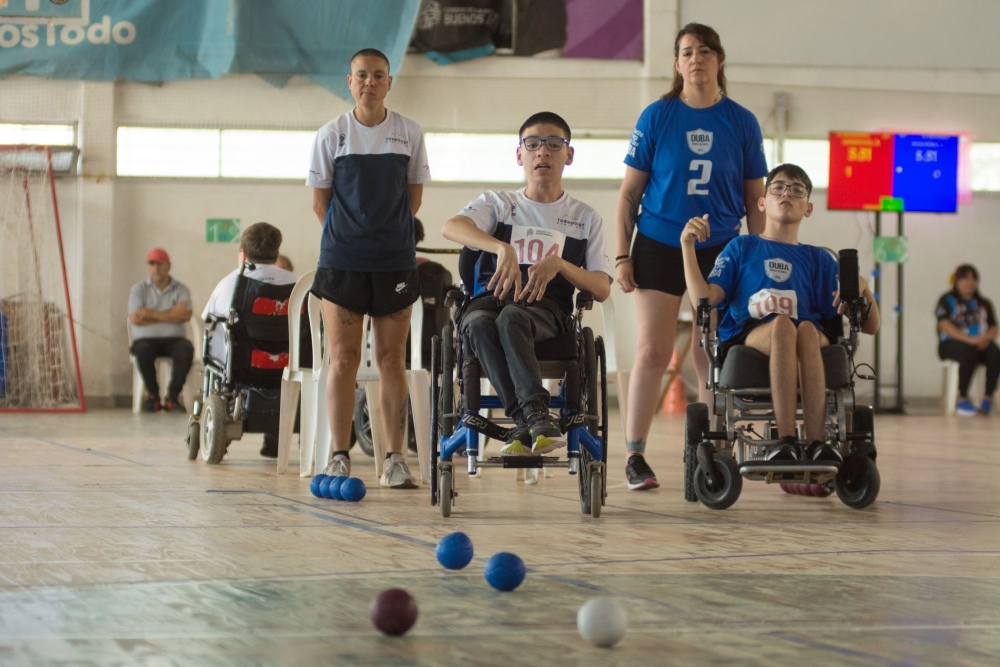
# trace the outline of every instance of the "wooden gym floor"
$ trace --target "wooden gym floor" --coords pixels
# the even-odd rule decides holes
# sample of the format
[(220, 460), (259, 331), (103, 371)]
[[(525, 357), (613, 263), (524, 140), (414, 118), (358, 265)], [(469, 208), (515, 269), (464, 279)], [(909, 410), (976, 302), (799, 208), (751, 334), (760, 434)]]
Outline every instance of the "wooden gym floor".
[[(185, 418), (115, 410), (76, 415), (0, 415), (0, 665), (625, 665), (994, 665), (1000, 662), (1000, 445), (995, 434), (999, 417), (878, 416), (875, 423), (883, 491), (869, 510), (853, 511), (836, 500), (785, 495), (778, 487), (748, 482), (736, 506), (721, 512), (683, 501), (681, 466), (683, 417), (658, 416), (649, 456), (663, 486), (652, 492), (628, 492), (624, 485), (622, 436), (617, 415), (612, 413), (612, 477), (603, 518), (582, 515), (575, 480), (560, 469), (534, 487), (515, 481), (513, 471), (487, 470), (479, 480), (458, 474), (455, 514), (446, 521), (428, 501), (428, 491), (388, 491), (375, 484), (373, 461), (355, 452), (354, 471), (369, 485), (368, 497), (356, 504), (315, 499), (296, 471), (277, 477), (273, 462), (258, 457), (259, 435), (234, 443), (221, 466), (186, 461), (182, 441)], [(589, 647), (575, 632), (575, 612), (585, 600), (600, 593), (617, 597), (630, 614), (630, 633), (612, 650)], [(420, 606), (418, 625), (403, 638), (384, 638), (368, 622), (368, 603), (382, 588), (408, 588)], [(484, 559), (501, 550), (520, 554), (530, 570), (523, 585), (513, 593), (496, 593), (482, 579)], [(466, 571), (444, 571), (434, 559), (436, 541), (455, 529), (467, 532), (477, 555)]]

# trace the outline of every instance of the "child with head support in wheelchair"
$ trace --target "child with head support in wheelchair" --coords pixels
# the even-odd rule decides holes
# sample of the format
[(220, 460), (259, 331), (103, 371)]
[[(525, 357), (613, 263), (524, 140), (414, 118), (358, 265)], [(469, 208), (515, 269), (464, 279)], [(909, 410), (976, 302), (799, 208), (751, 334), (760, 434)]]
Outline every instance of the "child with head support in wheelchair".
[(560, 335), (573, 308), (574, 290), (591, 292), (599, 302), (609, 297), (612, 274), (606, 251), (601, 217), (593, 208), (569, 196), (562, 188), (562, 170), (574, 160), (570, 129), (565, 120), (553, 112), (539, 112), (528, 118), (520, 128), (516, 159), (526, 175), (527, 186), (515, 192), (487, 191), (443, 224), (443, 237), (483, 253), (472, 290), (473, 298), (463, 316), (461, 333), (471, 352), (485, 369), (509, 417), (515, 424), (501, 452), (503, 456), (534, 455), (547, 453), (567, 444), (558, 422), (548, 411), (550, 395), (544, 387), (534, 345)]
[[(811, 216), (814, 206), (809, 200), (813, 184), (803, 169), (790, 163), (773, 168), (766, 177), (765, 194), (758, 202), (759, 209), (765, 213), (766, 221), (763, 234), (738, 236), (724, 248), (707, 280), (699, 272), (694, 243), (707, 239), (711, 230), (706, 216), (690, 218), (681, 235), (685, 273), (692, 303), (697, 307), (698, 299), (707, 298), (712, 307), (722, 307), (718, 333), (721, 352), (735, 345), (746, 345), (768, 355), (772, 398), (780, 444), (767, 454), (768, 461), (843, 461), (840, 452), (825, 441), (825, 381), (821, 349), (832, 342), (823, 329), (824, 322), (838, 317), (844, 307), (839, 298), (837, 261), (824, 248), (798, 243), (799, 229), (804, 218)], [(871, 307), (860, 331), (874, 335), (880, 324), (878, 307), (865, 280), (859, 277), (862, 294)], [(805, 443), (796, 438), (797, 391), (801, 391)]]

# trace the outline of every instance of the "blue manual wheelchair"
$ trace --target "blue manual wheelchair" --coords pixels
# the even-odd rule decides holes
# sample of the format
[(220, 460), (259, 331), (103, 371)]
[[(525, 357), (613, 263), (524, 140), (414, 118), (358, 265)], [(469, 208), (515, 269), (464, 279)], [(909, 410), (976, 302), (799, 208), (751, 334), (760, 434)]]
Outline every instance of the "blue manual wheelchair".
[[(873, 379), (872, 375), (861, 375), (854, 361), (861, 325), (871, 308), (860, 293), (856, 250), (840, 252), (841, 301), (847, 305), (848, 335), (843, 337), (842, 317), (824, 327), (832, 344), (822, 348), (826, 385), (826, 441), (840, 452), (844, 463), (828, 461), (768, 461), (765, 454), (779, 444), (770, 387), (769, 358), (761, 352), (743, 345), (731, 347), (722, 360), (712, 320), (713, 311), (707, 299), (700, 300), (696, 317), (702, 332), (702, 345), (709, 360), (709, 387), (713, 393), (713, 405), (698, 403), (688, 404), (684, 447), (685, 501), (699, 501), (711, 509), (725, 509), (733, 505), (741, 495), (743, 479), (780, 483), (816, 484), (828, 491), (832, 487), (844, 505), (861, 510), (876, 501), (880, 488), (880, 477), (876, 464), (873, 411), (870, 406), (855, 405), (854, 378)], [(722, 430), (711, 430), (710, 413), (716, 417)]]
[(575, 314), (568, 316), (564, 332), (556, 338), (540, 342), (535, 348), (543, 379), (559, 379), (559, 393), (550, 397), (550, 409), (558, 409), (560, 429), (567, 437), (566, 457), (542, 455), (479, 458), (480, 435), (503, 442), (510, 436), (510, 419), (494, 419), (480, 414), (480, 410), (504, 407), (496, 396), (480, 394), (481, 379), (487, 379), (485, 371), (458, 335), (463, 315), (475, 299), (471, 294), (475, 265), (482, 253), (465, 248), (459, 257), (459, 269), (464, 291), (452, 290), (447, 295), (447, 304), (454, 307), (453, 318), (432, 341), (431, 356), (431, 504), (439, 506), (442, 516), (449, 518), (456, 495), (454, 488), (455, 456), (465, 455), (469, 475), (475, 475), (480, 468), (536, 468), (561, 467), (578, 476), (582, 512), (599, 518), (606, 496), (607, 438), (606, 364), (603, 340), (581, 324), (584, 311), (592, 308), (593, 295), (582, 293), (577, 294)]

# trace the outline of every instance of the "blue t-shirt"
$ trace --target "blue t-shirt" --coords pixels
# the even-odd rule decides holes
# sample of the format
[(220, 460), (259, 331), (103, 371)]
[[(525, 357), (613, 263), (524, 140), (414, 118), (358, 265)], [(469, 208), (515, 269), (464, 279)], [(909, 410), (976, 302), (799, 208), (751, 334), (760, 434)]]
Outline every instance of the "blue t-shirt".
[(823, 331), (823, 321), (837, 317), (837, 308), (833, 306), (834, 293), (838, 288), (838, 263), (828, 251), (819, 247), (803, 244), (792, 245), (768, 240), (756, 235), (744, 235), (731, 240), (717, 258), (715, 266), (707, 278), (708, 283), (718, 285), (725, 293), (725, 299), (718, 305), (722, 312), (718, 330), (719, 339), (724, 342), (741, 333), (750, 319), (766, 321), (784, 313), (796, 322), (810, 321)]
[(759, 124), (751, 112), (724, 96), (717, 104), (705, 109), (693, 109), (676, 98), (662, 99), (648, 106), (641, 114), (632, 135), (625, 164), (650, 175), (642, 200), (638, 228), (641, 233), (662, 243), (680, 248), (680, 232), (690, 218), (709, 214), (711, 237), (696, 247), (721, 245), (739, 234), (741, 219), (745, 216), (744, 181), (765, 177), (768, 171), (763, 149), (763, 139)]

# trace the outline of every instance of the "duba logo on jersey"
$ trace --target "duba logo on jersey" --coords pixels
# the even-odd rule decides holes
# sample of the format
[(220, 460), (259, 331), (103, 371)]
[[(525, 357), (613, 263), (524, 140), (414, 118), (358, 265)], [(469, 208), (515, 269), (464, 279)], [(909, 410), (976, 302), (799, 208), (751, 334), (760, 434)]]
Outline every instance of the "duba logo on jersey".
[(687, 143), (690, 150), (696, 154), (703, 155), (707, 153), (711, 150), (713, 141), (713, 132), (700, 129), (687, 131)]
[(765, 273), (770, 279), (776, 282), (784, 282), (789, 279), (792, 271), (792, 266), (790, 262), (780, 258), (774, 258), (765, 260)]

